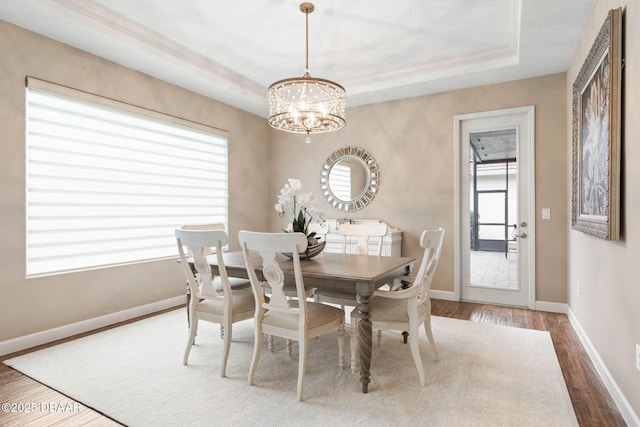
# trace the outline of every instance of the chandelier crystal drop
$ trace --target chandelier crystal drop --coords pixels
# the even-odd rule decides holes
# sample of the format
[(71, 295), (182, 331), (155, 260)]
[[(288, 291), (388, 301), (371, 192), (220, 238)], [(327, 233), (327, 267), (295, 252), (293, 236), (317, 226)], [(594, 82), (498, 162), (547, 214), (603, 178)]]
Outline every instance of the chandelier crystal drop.
[[(346, 123), (345, 118), (345, 101), (346, 91), (342, 86), (329, 80), (311, 77), (308, 64), (308, 16), (314, 9), (314, 4), (304, 2), (300, 6), (300, 10), (306, 15), (306, 66), (304, 76), (280, 80), (272, 84), (268, 89), (269, 114), (268, 121), (269, 125), (276, 129), (294, 133), (304, 133), (308, 134), (333, 131), (341, 129)], [(311, 141), (308, 135), (307, 142)]]

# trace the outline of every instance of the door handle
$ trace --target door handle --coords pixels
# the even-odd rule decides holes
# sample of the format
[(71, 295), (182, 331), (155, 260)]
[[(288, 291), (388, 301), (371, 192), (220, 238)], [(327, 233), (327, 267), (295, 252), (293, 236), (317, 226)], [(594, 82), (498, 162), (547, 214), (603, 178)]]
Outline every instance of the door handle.
[(522, 238), (527, 238), (528, 235), (526, 233), (522, 233), (520, 234), (515, 234), (515, 237)]

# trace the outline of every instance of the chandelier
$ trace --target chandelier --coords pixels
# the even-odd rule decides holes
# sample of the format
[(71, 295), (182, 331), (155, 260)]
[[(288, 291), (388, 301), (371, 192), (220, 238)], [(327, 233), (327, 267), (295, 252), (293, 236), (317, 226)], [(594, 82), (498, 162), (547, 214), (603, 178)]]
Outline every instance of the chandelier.
[(329, 80), (311, 77), (309, 71), (308, 50), (308, 15), (315, 10), (312, 3), (305, 2), (300, 5), (300, 10), (306, 15), (306, 61), (305, 72), (302, 77), (283, 79), (272, 84), (268, 89), (269, 114), (268, 122), (273, 128), (294, 133), (307, 133), (306, 143), (310, 142), (310, 134), (340, 130), (345, 124), (345, 89), (340, 85)]

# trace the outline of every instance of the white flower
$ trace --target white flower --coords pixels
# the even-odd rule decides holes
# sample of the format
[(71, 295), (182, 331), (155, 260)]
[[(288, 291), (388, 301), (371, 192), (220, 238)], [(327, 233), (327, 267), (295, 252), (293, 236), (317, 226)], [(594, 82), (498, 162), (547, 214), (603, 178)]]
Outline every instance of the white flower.
[(301, 193), (302, 189), (302, 184), (300, 180), (298, 179), (294, 179), (290, 178), (288, 181), (288, 185), (289, 185), (291, 189), (297, 193)]
[(307, 234), (308, 225), (314, 222), (324, 222), (322, 217), (323, 213), (318, 204), (314, 196), (310, 193), (304, 193), (301, 181), (297, 179), (290, 178), (278, 195), (278, 202), (274, 207), (281, 217), (285, 217), (287, 212), (291, 212), (293, 216), (293, 221), (283, 230), (289, 232), (302, 232), (309, 237), (314, 237), (315, 233)]

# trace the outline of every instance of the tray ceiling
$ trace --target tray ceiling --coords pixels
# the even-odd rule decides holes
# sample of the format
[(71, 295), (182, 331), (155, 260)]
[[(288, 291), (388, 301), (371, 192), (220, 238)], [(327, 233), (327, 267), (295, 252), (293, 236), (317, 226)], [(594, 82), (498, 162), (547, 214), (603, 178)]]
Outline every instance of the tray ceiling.
[[(398, 2), (379, 0), (317, 0), (314, 12), (309, 15), (309, 63), (312, 76), (334, 80), (347, 89), (347, 107), (549, 74), (566, 71), (595, 0), (482, 0), (405, 0)], [(261, 116), (267, 113), (266, 90), (273, 81), (303, 75), (305, 55), (305, 19), (296, 0), (249, 0), (242, 2), (199, 0), (0, 0), (0, 18), (77, 48)]]

